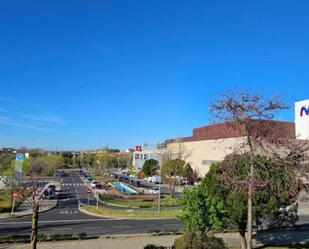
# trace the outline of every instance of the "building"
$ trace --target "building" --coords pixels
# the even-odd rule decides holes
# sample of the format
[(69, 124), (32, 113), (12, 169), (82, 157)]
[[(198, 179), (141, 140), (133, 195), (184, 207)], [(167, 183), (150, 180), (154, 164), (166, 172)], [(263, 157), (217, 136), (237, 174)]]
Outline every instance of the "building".
[(144, 164), (146, 160), (150, 159), (154, 159), (160, 161), (161, 157), (161, 153), (160, 150), (156, 149), (149, 149), (143, 150), (141, 146), (137, 146), (137, 147), (133, 154), (133, 167), (135, 170), (139, 170), (142, 169)]
[[(245, 137), (245, 131), (241, 127), (238, 129), (232, 129), (224, 124), (217, 124), (215, 125), (209, 125), (193, 129), (192, 136), (179, 139), (175, 139), (167, 140), (167, 150), (175, 152), (182, 156), (180, 157), (191, 165), (193, 169), (197, 171), (200, 176), (205, 175), (209, 170), (212, 163), (222, 161), (226, 155), (232, 153), (237, 146), (242, 144)], [(260, 122), (274, 130), (281, 130), (286, 139), (309, 140), (309, 100), (295, 102), (295, 122), (287, 122), (263, 120), (256, 120), (257, 124)]]
[[(189, 137), (167, 140), (167, 150), (180, 155), (180, 159), (184, 160), (191, 165), (192, 168), (201, 176), (205, 175), (209, 170), (212, 163), (222, 161), (226, 155), (230, 154), (235, 151), (235, 148), (243, 149), (242, 145), (245, 138), (245, 130), (241, 127), (238, 129), (233, 129), (225, 124), (216, 124), (214, 125), (208, 125), (193, 129), (193, 135)], [(295, 124), (292, 122), (270, 121), (263, 120), (259, 121), (256, 120), (257, 124), (262, 123), (267, 126), (274, 128), (279, 128), (284, 131), (286, 138), (291, 139), (295, 139)]]
[[(133, 154), (133, 165), (135, 169), (141, 169), (146, 160), (152, 158), (158, 160), (161, 158), (161, 154), (167, 152), (171, 154), (173, 158), (178, 158), (184, 160), (191, 165), (191, 166), (200, 176), (204, 176), (209, 170), (212, 163), (222, 161), (226, 155), (231, 154), (238, 147), (243, 149), (242, 145), (244, 141), (246, 133), (243, 127), (239, 127), (239, 129), (233, 129), (225, 124), (217, 124), (213, 125), (207, 125), (202, 127), (194, 128), (191, 136), (177, 139), (169, 139), (165, 141), (163, 151), (162, 149), (150, 150), (142, 150), (139, 145)], [(261, 123), (267, 127), (275, 131), (280, 130), (282, 135), (287, 139), (309, 140), (309, 100), (295, 102), (295, 122), (288, 122), (264, 120), (254, 120), (258, 126)]]
[(304, 100), (295, 103), (295, 124), (296, 134), (295, 134), (297, 139), (305, 140), (309, 140), (309, 100)]

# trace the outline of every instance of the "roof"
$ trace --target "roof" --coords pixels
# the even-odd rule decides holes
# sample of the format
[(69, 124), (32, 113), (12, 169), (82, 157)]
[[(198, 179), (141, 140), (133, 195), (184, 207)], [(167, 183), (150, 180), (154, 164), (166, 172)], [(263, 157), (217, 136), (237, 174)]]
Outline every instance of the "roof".
[[(240, 125), (238, 129), (232, 128), (226, 121), (225, 123), (215, 124), (208, 125), (196, 128), (193, 129), (193, 136), (180, 138), (180, 142), (189, 142), (194, 141), (211, 140), (229, 138), (242, 137), (246, 136), (246, 132), (243, 126)], [(279, 131), (288, 139), (295, 139), (295, 123), (293, 122), (274, 121), (270, 120), (253, 120), (258, 125), (265, 125), (273, 130)], [(176, 142), (178, 139), (169, 139), (165, 141), (168, 143)]]

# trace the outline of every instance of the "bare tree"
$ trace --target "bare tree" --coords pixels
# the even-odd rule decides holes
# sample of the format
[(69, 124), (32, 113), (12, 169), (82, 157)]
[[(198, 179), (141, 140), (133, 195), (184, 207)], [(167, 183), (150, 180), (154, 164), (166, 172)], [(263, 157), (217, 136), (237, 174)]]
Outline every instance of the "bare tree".
[(224, 123), (226, 129), (237, 133), (243, 137), (241, 144), (237, 146), (237, 153), (246, 153), (249, 155), (248, 166), (248, 176), (245, 182), (248, 197), (247, 210), (247, 228), (246, 249), (252, 249), (253, 211), (253, 194), (256, 189), (263, 186), (263, 182), (257, 180), (255, 176), (256, 171), (264, 166), (259, 162), (255, 162), (256, 155), (262, 154), (285, 161), (293, 161), (291, 165), (300, 166), (299, 159), (302, 159), (303, 152), (300, 145), (290, 141), (292, 136), (290, 132), (283, 123), (277, 122), (271, 122), (276, 112), (289, 108), (278, 98), (274, 97), (270, 99), (266, 99), (263, 95), (259, 94), (252, 95), (245, 91), (237, 90), (235, 92), (225, 93), (212, 103), (210, 107), (214, 123)]
[(6, 182), (5, 182), (7, 186), (10, 186), (12, 193), (12, 195), (14, 191), (22, 200), (26, 201), (30, 204), (32, 211), (32, 224), (30, 242), (30, 248), (32, 249), (37, 249), (38, 231), (39, 209), (40, 205), (40, 200), (37, 195), (40, 184), (38, 178), (32, 178), (32, 176), (30, 180), (27, 180), (27, 183), (22, 183), (20, 179), (17, 179), (13, 177), (9, 177), (5, 178)]

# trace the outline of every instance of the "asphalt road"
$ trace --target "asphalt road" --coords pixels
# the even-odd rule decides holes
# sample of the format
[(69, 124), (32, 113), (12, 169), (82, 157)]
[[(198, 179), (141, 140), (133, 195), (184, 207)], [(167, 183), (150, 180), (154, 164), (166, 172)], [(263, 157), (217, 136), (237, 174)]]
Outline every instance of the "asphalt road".
[[(61, 178), (61, 189), (58, 196), (59, 196), (57, 206), (53, 209), (40, 214), (39, 221), (39, 233), (62, 233), (66, 232), (75, 234), (81, 232), (85, 232), (89, 235), (102, 235), (125, 234), (135, 234), (144, 233), (150, 230), (158, 229), (162, 230), (171, 228), (181, 230), (183, 225), (176, 219), (142, 220), (120, 219), (112, 219), (89, 216), (79, 211), (79, 205), (83, 204), (87, 204), (88, 200), (87, 187), (76, 172), (70, 172)], [(31, 216), (27, 216), (23, 217), (0, 220), (0, 234), (30, 234), (31, 230)], [(89, 201), (92, 205), (96, 202), (93, 194), (89, 194)]]

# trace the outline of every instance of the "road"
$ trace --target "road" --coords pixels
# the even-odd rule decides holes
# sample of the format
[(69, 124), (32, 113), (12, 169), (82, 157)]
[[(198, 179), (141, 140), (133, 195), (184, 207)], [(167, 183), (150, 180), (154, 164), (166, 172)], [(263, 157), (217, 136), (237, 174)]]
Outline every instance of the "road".
[[(177, 219), (142, 220), (120, 219), (112, 219), (89, 216), (79, 211), (79, 205), (88, 203), (87, 187), (76, 172), (68, 172), (61, 179), (61, 188), (57, 205), (54, 209), (41, 213), (39, 219), (39, 232), (42, 233), (74, 233), (85, 232), (89, 235), (102, 235), (125, 234), (133, 234), (146, 233), (147, 231), (157, 229), (162, 230), (171, 228), (181, 230), (182, 226)], [(31, 216), (26, 216), (17, 218), (1, 220), (0, 223), (0, 234), (30, 234), (31, 228)], [(89, 197), (90, 204), (95, 202), (94, 196), (91, 193)]]

